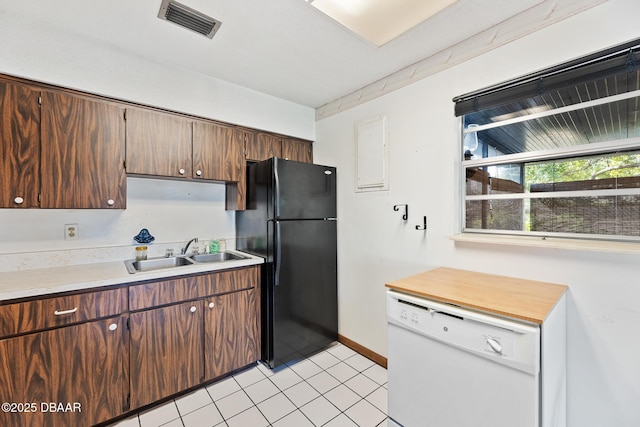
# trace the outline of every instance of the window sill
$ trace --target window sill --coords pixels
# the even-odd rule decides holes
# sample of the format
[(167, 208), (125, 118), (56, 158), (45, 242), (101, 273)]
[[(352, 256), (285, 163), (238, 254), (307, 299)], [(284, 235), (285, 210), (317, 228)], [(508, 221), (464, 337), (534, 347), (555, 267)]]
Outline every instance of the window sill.
[(454, 242), (491, 244), (517, 246), (572, 250), (596, 252), (628, 254), (640, 254), (640, 243), (632, 242), (623, 242), (575, 239), (546, 237), (545, 238), (530, 236), (516, 236), (489, 234), (472, 233), (460, 233), (450, 237)]

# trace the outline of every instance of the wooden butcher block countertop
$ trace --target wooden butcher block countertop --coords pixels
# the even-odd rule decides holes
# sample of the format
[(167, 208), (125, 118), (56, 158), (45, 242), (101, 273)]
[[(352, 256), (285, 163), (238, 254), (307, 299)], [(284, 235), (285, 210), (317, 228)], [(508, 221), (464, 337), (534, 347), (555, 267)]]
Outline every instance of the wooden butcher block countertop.
[(508, 277), (442, 267), (385, 284), (388, 288), (417, 296), (454, 304), (464, 307), (497, 314), (538, 324), (542, 324), (553, 308), (567, 290), (567, 286), (562, 285)]

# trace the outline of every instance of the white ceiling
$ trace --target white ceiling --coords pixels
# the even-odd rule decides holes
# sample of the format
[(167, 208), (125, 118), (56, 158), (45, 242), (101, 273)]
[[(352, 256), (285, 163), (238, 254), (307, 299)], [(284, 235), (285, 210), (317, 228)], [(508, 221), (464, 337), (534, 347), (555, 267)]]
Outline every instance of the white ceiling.
[(364, 41), (302, 0), (178, 0), (184, 4), (223, 22), (213, 40), (157, 18), (161, 0), (2, 0), (0, 12), (29, 17), (31, 21), (47, 23), (61, 31), (68, 32), (98, 45), (106, 45), (154, 61), (182, 67), (303, 105), (316, 108), (342, 97), (498, 24), (512, 16), (541, 3), (557, 3), (563, 0), (461, 0), (394, 40), (378, 48)]

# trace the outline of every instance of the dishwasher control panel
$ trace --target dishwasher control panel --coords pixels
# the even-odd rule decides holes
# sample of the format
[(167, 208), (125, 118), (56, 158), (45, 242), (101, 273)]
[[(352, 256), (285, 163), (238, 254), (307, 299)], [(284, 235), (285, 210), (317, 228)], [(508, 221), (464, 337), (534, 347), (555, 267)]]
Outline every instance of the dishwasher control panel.
[(455, 306), (392, 291), (388, 291), (387, 311), (388, 323), (403, 327), (426, 337), (499, 362), (530, 373), (538, 372), (539, 368), (540, 341), (538, 327), (485, 314)]

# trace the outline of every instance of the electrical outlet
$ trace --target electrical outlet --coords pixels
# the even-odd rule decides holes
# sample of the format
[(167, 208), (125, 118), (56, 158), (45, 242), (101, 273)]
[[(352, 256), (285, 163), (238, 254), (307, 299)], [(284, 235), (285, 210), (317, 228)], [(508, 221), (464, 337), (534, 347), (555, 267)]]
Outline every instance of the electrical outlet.
[(78, 224), (65, 224), (64, 227), (64, 236), (65, 240), (78, 240), (79, 236), (79, 231)]

